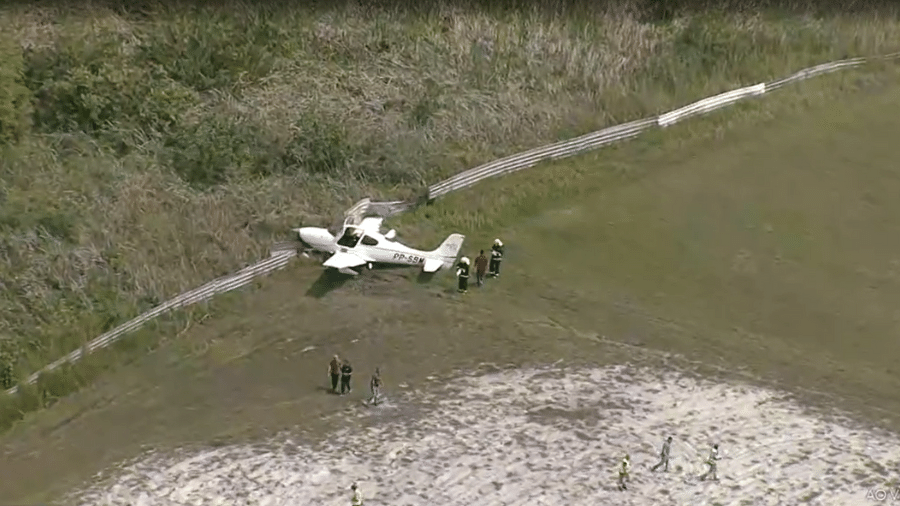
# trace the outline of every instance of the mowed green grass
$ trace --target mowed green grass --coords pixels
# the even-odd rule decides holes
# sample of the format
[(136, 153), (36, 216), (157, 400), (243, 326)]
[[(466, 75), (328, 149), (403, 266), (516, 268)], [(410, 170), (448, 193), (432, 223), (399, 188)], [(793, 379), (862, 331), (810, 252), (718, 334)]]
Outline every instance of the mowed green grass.
[[(435, 208), (402, 219), (412, 225), (426, 213), (458, 226), (479, 219), (490, 233), (475, 233), (466, 245), (473, 256), (478, 244), (490, 245), (491, 233), (501, 234), (511, 252), (502, 286), (509, 296), (527, 306), (529, 297), (556, 301), (546, 309), (562, 321), (619, 339), (676, 352), (727, 369), (744, 369), (755, 376), (783, 384), (836, 393), (900, 422), (900, 403), (892, 399), (900, 384), (900, 369), (896, 364), (900, 343), (900, 150), (895, 137), (900, 128), (900, 94), (893, 74), (886, 80), (840, 97), (823, 98), (816, 84), (797, 90), (795, 96), (776, 95), (753, 104), (648, 135), (639, 140), (577, 159), (484, 183), (485, 188), (450, 196)], [(489, 214), (493, 204), (507, 199), (513, 212)], [(785, 105), (804, 98), (819, 102), (812, 107)], [(548, 197), (536, 195), (539, 183), (546, 184)], [(477, 216), (453, 211), (465, 207)], [(755, 116), (758, 120), (742, 121), (741, 116)], [(540, 203), (529, 210), (528, 200)]]
[[(310, 261), (275, 275), (250, 295), (216, 303), (218, 316), (184, 332), (154, 353), (107, 375), (96, 385), (28, 418), (0, 441), (9, 458), (0, 463), (0, 496), (23, 502), (46, 500), (142, 447), (248, 438), (299, 425), (318, 438), (327, 433), (320, 416), (346, 408), (346, 400), (321, 393), (326, 362), (335, 351), (351, 358), (363, 378), (377, 364), (386, 372), (389, 389), (422, 388), (426, 378), (483, 363), (601, 362), (646, 359), (646, 354), (675, 353), (726, 372), (740, 372), (800, 394), (811, 388), (829, 395), (816, 397), (819, 405), (855, 408), (864, 419), (900, 429), (900, 375), (894, 366), (900, 286), (897, 264), (900, 148), (895, 139), (900, 123), (900, 93), (896, 71), (831, 77), (576, 159), (550, 164), (483, 183), (391, 221), (405, 241), (426, 247), (455, 230), (468, 235), (464, 253), (471, 257), (498, 235), (508, 246), (502, 278), (460, 297), (454, 293), (454, 278), (444, 273), (425, 286), (414, 283), (416, 273), (374, 273), (344, 284), (321, 298), (304, 296), (322, 270)], [(583, 337), (605, 336), (607, 344)]]
[[(580, 320), (590, 319), (590, 306), (644, 316), (680, 330), (677, 334), (661, 332), (654, 345), (732, 367), (750, 367), (754, 372), (775, 377), (805, 376), (808, 385), (886, 401), (899, 386), (900, 326), (900, 197), (900, 89), (867, 94), (858, 94), (804, 113), (734, 129), (679, 151), (651, 150), (635, 158), (632, 149), (597, 157), (598, 168), (610, 177), (585, 179), (584, 184), (598, 184), (581, 198), (524, 224), (507, 238), (521, 257), (510, 261), (510, 269), (540, 278), (546, 285), (565, 287), (577, 302)], [(654, 340), (649, 334), (636, 339)], [(835, 385), (818, 383), (835, 379)]]

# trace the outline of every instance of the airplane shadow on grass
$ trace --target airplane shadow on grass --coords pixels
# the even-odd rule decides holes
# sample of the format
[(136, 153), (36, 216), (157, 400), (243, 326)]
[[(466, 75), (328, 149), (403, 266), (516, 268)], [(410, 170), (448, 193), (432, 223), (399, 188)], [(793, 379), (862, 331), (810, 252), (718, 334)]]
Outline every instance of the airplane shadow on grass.
[(322, 298), (331, 292), (343, 286), (349, 281), (354, 278), (354, 276), (341, 273), (335, 270), (329, 269), (324, 269), (319, 277), (310, 287), (306, 292), (306, 296), (317, 298)]
[[(331, 269), (324, 269), (319, 277), (310, 287), (305, 294), (309, 297), (322, 298), (352, 281), (361, 280), (368, 277), (384, 279), (399, 278), (410, 271), (412, 267), (403, 265), (389, 264), (375, 264), (371, 270), (362, 269), (358, 276), (347, 275)], [(437, 273), (427, 273), (420, 270), (415, 281), (420, 284), (429, 284)]]

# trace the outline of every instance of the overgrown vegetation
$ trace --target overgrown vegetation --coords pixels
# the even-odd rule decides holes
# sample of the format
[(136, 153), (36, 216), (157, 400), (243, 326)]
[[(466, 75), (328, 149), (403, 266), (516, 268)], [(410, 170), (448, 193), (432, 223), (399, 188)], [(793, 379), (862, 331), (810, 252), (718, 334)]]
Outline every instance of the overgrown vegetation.
[(559, 5), (554, 14), (537, 7), (461, 7), (448, 3), (418, 7), (337, 5), (330, 8), (230, 5), (212, 8), (154, 6), (138, 13), (115, 9), (14, 5), (0, 9), (0, 184), (0, 351), (11, 372), (0, 376), (4, 387), (161, 301), (262, 257), (273, 240), (286, 238), (289, 229), (304, 223), (325, 223), (361, 196), (397, 198), (473, 165), (537, 145), (667, 110), (703, 96), (781, 76), (830, 59), (900, 51), (900, 21), (895, 13), (872, 10), (851, 14), (755, 9), (648, 9), (637, 4), (598, 7)]

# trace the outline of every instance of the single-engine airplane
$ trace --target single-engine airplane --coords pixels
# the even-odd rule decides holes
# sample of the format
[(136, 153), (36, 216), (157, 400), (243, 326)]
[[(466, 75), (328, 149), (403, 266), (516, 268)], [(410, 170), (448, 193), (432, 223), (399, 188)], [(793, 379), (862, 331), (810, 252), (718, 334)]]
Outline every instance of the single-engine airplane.
[(400, 265), (422, 265), (422, 270), (427, 273), (432, 273), (443, 267), (448, 268), (452, 267), (465, 239), (464, 235), (455, 233), (448, 236), (437, 249), (430, 251), (422, 251), (408, 247), (395, 241), (396, 232), (392, 229), (385, 234), (380, 233), (383, 217), (365, 217), (358, 222), (353, 218), (345, 219), (340, 238), (333, 236), (326, 228), (308, 227), (294, 229), (302, 243), (313, 250), (332, 254), (322, 265), (327, 268), (333, 268), (344, 274), (351, 275), (360, 274), (354, 268), (365, 266), (371, 270), (373, 263), (382, 263)]

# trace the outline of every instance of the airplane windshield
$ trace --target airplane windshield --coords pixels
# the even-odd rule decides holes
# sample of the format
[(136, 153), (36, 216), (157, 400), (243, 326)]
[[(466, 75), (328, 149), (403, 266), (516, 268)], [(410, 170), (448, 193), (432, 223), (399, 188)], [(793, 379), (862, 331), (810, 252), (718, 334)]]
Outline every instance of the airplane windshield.
[(354, 228), (348, 227), (345, 231), (342, 237), (338, 240), (337, 244), (342, 247), (351, 248), (355, 247), (359, 241), (362, 235), (360, 231)]

